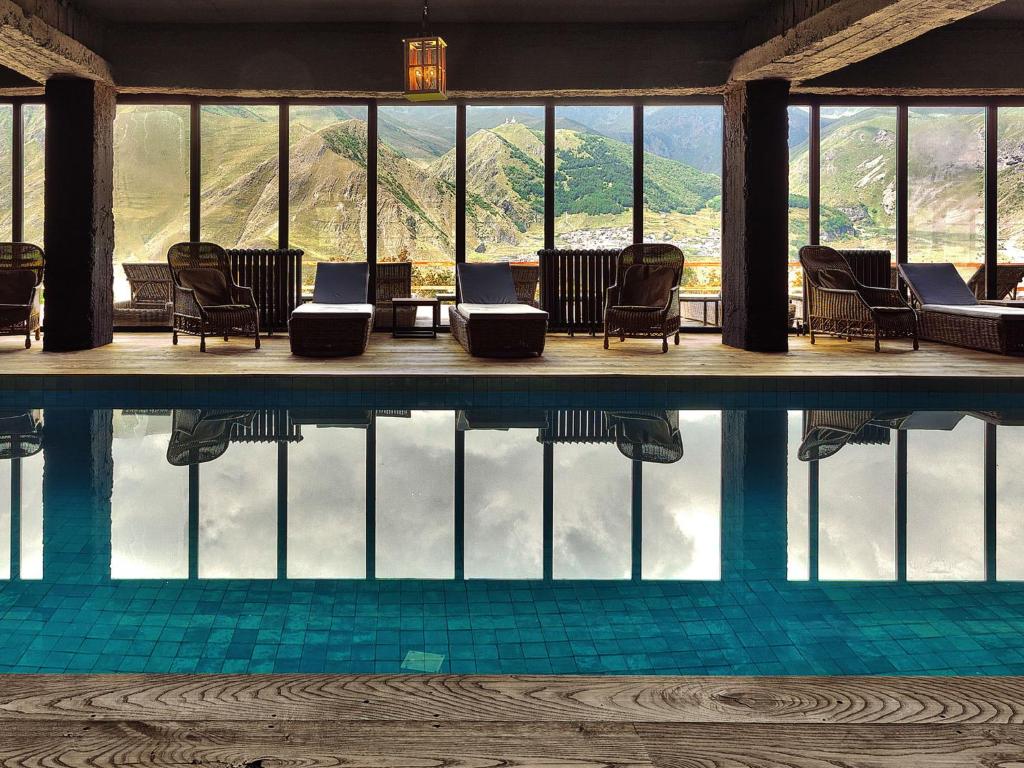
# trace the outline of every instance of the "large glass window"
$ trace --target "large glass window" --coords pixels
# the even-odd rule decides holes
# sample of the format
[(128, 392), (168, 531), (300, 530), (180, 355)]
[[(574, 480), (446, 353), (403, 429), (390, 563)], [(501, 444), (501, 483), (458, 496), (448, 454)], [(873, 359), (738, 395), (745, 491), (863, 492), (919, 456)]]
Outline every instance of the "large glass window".
[[(14, 459), (0, 460), (0, 548), (0, 579), (41, 579), (43, 572), (43, 514), (42, 489), (44, 454), (40, 451), (32, 455)], [(29, 411), (14, 418), (41, 422), (41, 411)], [(11, 536), (16, 517), (21, 539), (12, 543)], [(12, 568), (12, 555), (20, 560), (19, 568)]]
[(278, 247), (279, 160), (279, 115), (277, 106), (255, 105), (206, 105), (201, 108), (201, 225), (202, 239), (217, 243), (226, 248), (243, 247)]
[(13, 126), (13, 106), (9, 104), (0, 104), (0, 238), (10, 240), (12, 236), (12, 210)]
[(172, 418), (170, 414), (140, 413), (118, 410), (113, 413), (114, 442), (112, 447), (113, 481), (111, 501), (111, 578), (120, 579), (187, 578), (189, 558), (188, 525), (188, 467), (171, 466), (166, 459)]
[(1024, 426), (1004, 426), (997, 429), (997, 496), (997, 579), (1002, 580), (1024, 581), (1024, 558), (1020, 557), (1024, 549), (1024, 479), (1019, 470), (1024, 464)]
[[(1024, 265), (1024, 107), (998, 109), (997, 189), (998, 193), (997, 246), (997, 261), (1001, 264), (1013, 264)], [(1018, 275), (1012, 268), (1000, 268), (997, 299), (1017, 297)]]
[(377, 249), (379, 262), (412, 261), (414, 293), (425, 295), (454, 291), (455, 236), (455, 170), (456, 108), (452, 106), (381, 106), (378, 110), (378, 128)]
[(465, 571), (467, 578), (490, 578), (513, 579), (541, 578), (543, 574), (543, 481), (542, 474), (543, 452), (536, 439), (537, 429), (514, 428), (504, 431), (470, 429), (465, 432)]
[(41, 104), (26, 104), (22, 107), (24, 147), (24, 213), (23, 240), (44, 247), (44, 227), (45, 127), (45, 106)]
[(633, 200), (632, 111), (631, 107), (597, 106), (556, 107), (555, 232), (555, 247), (581, 249), (606, 248), (621, 248), (633, 242), (632, 215)]
[(365, 261), (367, 256), (366, 238), (367, 204), (367, 108), (363, 106), (292, 106), (289, 112), (289, 246), (304, 250), (304, 279), (311, 286), (315, 273), (315, 261)]
[(721, 216), (722, 108), (718, 106), (657, 106), (644, 108), (644, 166), (643, 170), (644, 240), (648, 242), (669, 242), (678, 246), (686, 256), (682, 288), (688, 292), (716, 294), (721, 293)]
[(537, 261), (537, 253), (544, 243), (544, 107), (468, 106), (467, 112), (466, 179), (466, 257), (468, 261), (483, 260)]
[(803, 411), (788, 411), (787, 464), (787, 579), (791, 581), (807, 581), (810, 577), (810, 510), (809, 506), (810, 484), (810, 462), (800, 460), (799, 455), (807, 418)]
[[(165, 262), (168, 248), (175, 242), (189, 241), (190, 113), (188, 105), (122, 105), (118, 106), (114, 126), (114, 181), (113, 204), (116, 232), (114, 251), (115, 265), (125, 262)], [(114, 300), (130, 299), (130, 289), (123, 271), (115, 266), (114, 281)]]
[(721, 412), (680, 411), (678, 415), (680, 430), (689, 444), (701, 446), (701, 451), (688, 453), (681, 461), (668, 464), (647, 463), (643, 465), (642, 578), (647, 579), (718, 580), (721, 576)]
[(837, 248), (889, 249), (895, 259), (897, 112), (896, 107), (822, 107), (820, 111), (820, 225), (822, 242)]
[(791, 292), (802, 292), (802, 274), (798, 256), (800, 248), (810, 243), (809, 234), (809, 146), (810, 114), (809, 108), (800, 106), (790, 106), (788, 110), (789, 138), (789, 216), (788, 220), (789, 242), (789, 279)]
[(913, 108), (909, 109), (908, 160), (908, 259), (915, 262), (953, 262), (964, 278), (968, 279), (984, 261), (984, 189), (985, 113), (983, 108), (966, 107), (962, 108)]

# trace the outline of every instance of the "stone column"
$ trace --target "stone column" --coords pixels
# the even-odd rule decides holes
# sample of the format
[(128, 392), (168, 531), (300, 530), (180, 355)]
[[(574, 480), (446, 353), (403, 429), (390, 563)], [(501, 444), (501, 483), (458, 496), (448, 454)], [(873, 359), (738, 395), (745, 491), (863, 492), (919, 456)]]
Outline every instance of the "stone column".
[(48, 80), (45, 88), (46, 102), (45, 166), (46, 170), (44, 246), (47, 258), (45, 280), (44, 351), (65, 351), (93, 348), (112, 342), (114, 223), (112, 209), (113, 173), (113, 122), (115, 111), (115, 92), (113, 87), (75, 77)]
[(787, 108), (789, 84), (781, 79), (731, 83), (726, 89), (723, 182), (722, 252), (723, 344), (752, 351), (786, 351), (788, 347), (787, 315), (788, 311), (788, 121)]

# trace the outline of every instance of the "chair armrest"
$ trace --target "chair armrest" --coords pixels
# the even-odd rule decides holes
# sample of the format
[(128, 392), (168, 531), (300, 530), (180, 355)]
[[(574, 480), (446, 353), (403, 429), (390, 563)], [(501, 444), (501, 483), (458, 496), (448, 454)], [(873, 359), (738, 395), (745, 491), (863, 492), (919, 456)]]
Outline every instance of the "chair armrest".
[(870, 306), (909, 308), (904, 298), (898, 290), (871, 286), (863, 286), (860, 291), (863, 297)]
[(609, 307), (617, 305), (618, 304), (621, 288), (617, 283), (609, 286), (606, 290), (606, 295), (605, 310)]
[(257, 307), (251, 287), (242, 286), (232, 283), (230, 287), (233, 302), (237, 304), (244, 304), (250, 306), (255, 309)]
[(175, 284), (173, 286), (174, 312), (180, 314), (196, 317), (203, 317), (203, 311), (201, 306), (195, 297), (194, 290)]
[(665, 307), (665, 311), (670, 313), (674, 306), (677, 312), (679, 311), (679, 305), (680, 301), (679, 296), (680, 290), (680, 286), (677, 284), (671, 288), (668, 301)]

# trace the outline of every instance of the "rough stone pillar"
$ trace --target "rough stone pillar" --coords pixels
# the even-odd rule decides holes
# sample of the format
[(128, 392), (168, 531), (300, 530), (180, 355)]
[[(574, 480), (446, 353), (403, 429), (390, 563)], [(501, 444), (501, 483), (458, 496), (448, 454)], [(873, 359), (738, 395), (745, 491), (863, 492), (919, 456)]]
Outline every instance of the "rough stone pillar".
[(112, 342), (114, 223), (112, 209), (113, 171), (113, 122), (115, 110), (114, 88), (90, 80), (67, 78), (46, 81), (46, 101), (45, 166), (46, 170), (44, 246), (47, 259), (45, 281), (44, 350), (63, 351), (93, 348)]
[(112, 443), (113, 437), (112, 410), (48, 408), (45, 412), (43, 491), (43, 575), (46, 580), (71, 579), (80, 585), (102, 583), (110, 579), (111, 533), (111, 501), (113, 477)]
[(725, 137), (724, 141), (722, 246), (723, 344), (754, 351), (786, 351), (788, 347), (787, 314), (788, 310), (787, 265), (788, 243), (788, 82), (781, 79), (731, 83), (725, 93)]
[(787, 412), (780, 410), (761, 410), (739, 411), (723, 411), (722, 433), (723, 513), (722, 533), (723, 541), (722, 577), (727, 580), (784, 582), (787, 577), (787, 473), (788, 427)]

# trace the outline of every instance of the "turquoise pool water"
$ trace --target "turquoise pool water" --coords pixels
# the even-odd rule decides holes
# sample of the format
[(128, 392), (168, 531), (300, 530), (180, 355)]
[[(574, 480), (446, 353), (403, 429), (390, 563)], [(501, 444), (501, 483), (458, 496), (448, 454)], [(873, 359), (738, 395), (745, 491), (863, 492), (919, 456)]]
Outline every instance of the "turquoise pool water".
[(857, 402), (858, 408), (518, 407), (373, 409), (360, 407), (162, 408), (157, 396), (143, 408), (91, 408), (73, 401), (43, 408), (8, 408), (0, 413), (0, 670), (10, 672), (372, 672), (738, 674), (1023, 674), (1024, 654), (1024, 418), (990, 400), (936, 410)]

